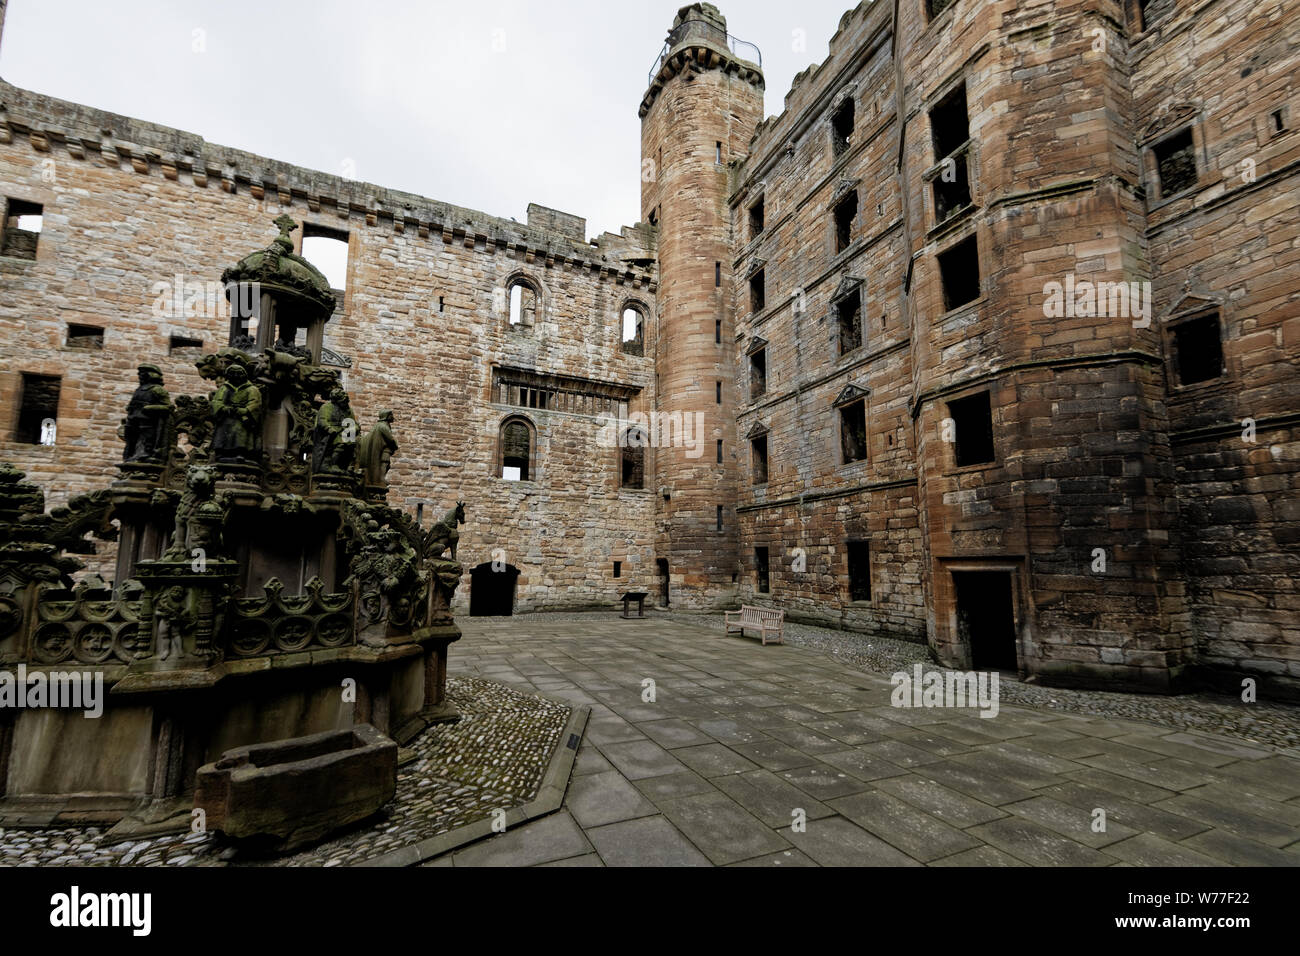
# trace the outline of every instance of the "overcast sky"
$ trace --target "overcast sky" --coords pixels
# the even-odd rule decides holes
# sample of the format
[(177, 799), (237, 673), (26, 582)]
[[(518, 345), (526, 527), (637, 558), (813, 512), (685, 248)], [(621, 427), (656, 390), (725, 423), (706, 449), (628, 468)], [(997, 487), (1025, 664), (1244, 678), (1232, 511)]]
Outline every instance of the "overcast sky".
[[(399, 0), (11, 0), (0, 49), (0, 77), (24, 88), (199, 134), (208, 141), (523, 221), (530, 200), (588, 218), (588, 236), (634, 222), (639, 214), (639, 104), (648, 74), (681, 0), (558, 0), (554, 2)], [(727, 0), (719, 4), (732, 35), (757, 45), (762, 51), (768, 115), (779, 111), (794, 74), (826, 57), (828, 41), (852, 0)]]

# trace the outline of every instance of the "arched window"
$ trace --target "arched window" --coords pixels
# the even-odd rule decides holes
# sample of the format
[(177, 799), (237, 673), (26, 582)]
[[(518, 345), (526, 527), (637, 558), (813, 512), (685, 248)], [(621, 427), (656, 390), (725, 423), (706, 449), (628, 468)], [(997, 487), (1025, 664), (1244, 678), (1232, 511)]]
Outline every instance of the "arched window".
[(527, 420), (517, 416), (504, 421), (501, 427), (499, 439), (499, 457), (498, 476), (506, 480), (519, 481), (532, 480), (533, 470), (534, 436), (533, 425)]
[(507, 301), (509, 325), (534, 326), (539, 309), (540, 297), (538, 288), (530, 281), (522, 277), (514, 277), (507, 283)]
[(621, 445), (621, 487), (635, 489), (644, 489), (645, 475), (645, 449), (649, 439), (643, 429), (632, 427), (624, 433)]
[(626, 354), (644, 355), (644, 334), (645, 316), (640, 306), (629, 303), (624, 308), (621, 315), (621, 335), (622, 349)]

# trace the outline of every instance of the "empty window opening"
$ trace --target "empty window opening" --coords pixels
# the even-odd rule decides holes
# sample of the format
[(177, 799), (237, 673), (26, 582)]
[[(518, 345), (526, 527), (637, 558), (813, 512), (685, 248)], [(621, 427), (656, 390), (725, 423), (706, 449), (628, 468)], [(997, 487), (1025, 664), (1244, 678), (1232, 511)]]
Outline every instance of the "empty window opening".
[(765, 219), (764, 198), (761, 197), (749, 207), (749, 216), (750, 236), (751, 240), (762, 233), (765, 227)]
[(61, 379), (56, 376), (22, 373), (21, 380), (22, 390), (18, 420), (14, 440), (20, 443), (50, 445), (55, 444)]
[(936, 223), (941, 223), (958, 211), (971, 204), (968, 164), (969, 122), (965, 87), (962, 83), (930, 111), (930, 122), (935, 159), (938, 167), (933, 176), (932, 185)]
[(750, 395), (752, 401), (765, 393), (767, 389), (766, 349), (759, 349), (750, 356)]
[(715, 262), (715, 288), (721, 287), (721, 262)]
[(843, 355), (853, 351), (862, 345), (861, 297), (857, 291), (839, 300), (834, 306), (838, 329), (839, 343), (839, 353)]
[(978, 298), (980, 294), (980, 276), (976, 235), (972, 235), (941, 253), (937, 256), (942, 284), (945, 311), (950, 311)]
[(644, 317), (639, 309), (629, 306), (622, 312), (622, 349), (626, 354), (644, 355)]
[(183, 350), (201, 350), (203, 346), (203, 340), (196, 338), (177, 336), (174, 335), (169, 337), (169, 353), (174, 353)]
[(850, 601), (871, 601), (870, 554), (869, 542), (863, 541), (848, 541), (847, 546), (847, 553), (850, 597)]
[(957, 467), (993, 462), (995, 458), (992, 424), (990, 395), (987, 391), (975, 395), (948, 402), (947, 407), (954, 426), (954, 459)]
[(511, 284), (508, 291), (509, 305), (509, 324), (514, 325), (521, 325), (530, 326), (535, 324), (537, 299), (536, 291), (529, 285), (523, 282), (516, 282)]
[(102, 327), (75, 324), (68, 324), (66, 344), (69, 348), (102, 349), (104, 340), (104, 331)]
[(1215, 313), (1182, 321), (1172, 328), (1174, 363), (1178, 384), (1187, 385), (1219, 378), (1223, 373), (1223, 357), (1219, 316)]
[(719, 141), (715, 143), (715, 164), (721, 165), (723, 161), (722, 143)]
[(836, 156), (840, 155), (848, 149), (851, 144), (851, 137), (854, 129), (855, 113), (855, 105), (852, 97), (848, 97), (832, 116), (832, 135), (833, 151)]
[(617, 578), (621, 577), (621, 573), (622, 561), (613, 561), (613, 577)]
[(852, 191), (837, 203), (834, 209), (835, 243), (836, 253), (841, 252), (848, 248), (852, 241), (853, 224), (858, 212), (858, 196), (856, 191)]
[(724, 509), (724, 505), (716, 505), (716, 531), (723, 531)]
[(656, 568), (660, 591), (660, 605), (664, 607), (668, 607), (670, 602), (670, 573), (668, 559), (660, 558), (656, 558)]
[(927, 10), (931, 19), (938, 16), (955, 3), (957, 0), (927, 0)]
[(311, 224), (303, 224), (302, 256), (323, 273), (334, 291), (344, 291), (347, 287), (348, 263), (348, 232)]
[(623, 488), (644, 489), (645, 449), (649, 439), (643, 430), (633, 428), (625, 432), (621, 456), (621, 483)]
[(438, 301), (438, 310), (440, 314), (445, 311), (444, 296), (439, 296)]
[(765, 307), (765, 270), (761, 269), (749, 280), (751, 312), (756, 313), (761, 312)]
[(719, 438), (716, 442), (716, 449), (717, 463), (721, 464), (723, 461), (723, 441)]
[(1158, 172), (1161, 198), (1167, 197), (1194, 186), (1197, 181), (1196, 161), (1192, 131), (1188, 128), (1154, 146)]
[(865, 399), (844, 405), (840, 409), (841, 443), (844, 464), (867, 459)]
[(768, 444), (766, 435), (751, 438), (751, 450), (752, 484), (765, 484), (768, 479)]
[(756, 547), (754, 551), (755, 573), (755, 588), (758, 593), (770, 593), (769, 568), (769, 556), (767, 547)]
[(722, 404), (722, 381), (715, 381), (715, 392), (716, 404)]
[(956, 601), (958, 639), (966, 644), (970, 650), (972, 670), (1017, 671), (1015, 620), (1010, 571), (976, 571), (972, 572), (952, 572)]
[(722, 320), (720, 319), (715, 320), (715, 344), (721, 344), (722, 340)]
[(504, 423), (501, 434), (501, 457), (500, 475), (504, 480), (519, 481), (530, 481), (530, 466), (532, 454), (532, 431), (526, 422), (513, 420)]
[(1284, 110), (1280, 109), (1270, 113), (1271, 126), (1271, 130), (1273, 134), (1285, 132), (1287, 128)]
[(7, 199), (6, 205), (3, 235), (0, 239), (0, 255), (31, 260), (35, 260), (38, 240), (43, 227), (43, 208), (40, 204), (16, 199)]

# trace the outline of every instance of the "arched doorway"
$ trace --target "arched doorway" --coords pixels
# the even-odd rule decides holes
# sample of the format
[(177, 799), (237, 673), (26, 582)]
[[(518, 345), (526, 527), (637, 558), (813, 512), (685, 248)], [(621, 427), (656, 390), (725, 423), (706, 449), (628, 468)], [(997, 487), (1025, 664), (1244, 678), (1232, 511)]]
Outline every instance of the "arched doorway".
[(492, 562), (485, 562), (471, 569), (470, 616), (509, 616), (513, 614), (513, 609), (517, 579), (520, 571), (512, 565), (507, 564), (495, 571)]

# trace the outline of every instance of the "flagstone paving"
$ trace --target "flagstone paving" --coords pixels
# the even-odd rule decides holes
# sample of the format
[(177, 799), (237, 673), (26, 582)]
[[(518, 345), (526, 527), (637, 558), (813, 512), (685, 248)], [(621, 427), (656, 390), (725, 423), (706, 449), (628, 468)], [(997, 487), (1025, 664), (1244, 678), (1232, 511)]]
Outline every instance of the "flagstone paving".
[[(1300, 865), (1300, 757), (1296, 751), (1180, 726), (1089, 714), (1068, 712), (1070, 691), (1056, 691), (1050, 708), (1003, 702), (996, 717), (981, 718), (976, 710), (894, 708), (888, 676), (858, 669), (820, 649), (725, 635), (714, 620), (655, 617), (636, 622), (596, 613), (463, 620), (464, 638), (452, 647), (451, 673), (479, 675), (592, 709), (562, 810), (443, 857), (427, 865), (775, 865), (991, 865)], [(1165, 702), (1149, 699), (1152, 714)]]

